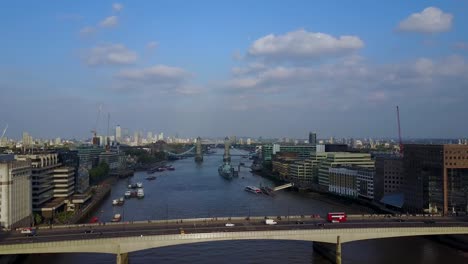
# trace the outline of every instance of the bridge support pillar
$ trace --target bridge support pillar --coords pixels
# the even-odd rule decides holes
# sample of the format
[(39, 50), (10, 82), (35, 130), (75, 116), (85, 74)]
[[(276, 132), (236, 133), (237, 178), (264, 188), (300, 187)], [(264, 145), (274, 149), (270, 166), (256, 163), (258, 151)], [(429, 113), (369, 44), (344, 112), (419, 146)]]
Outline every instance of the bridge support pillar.
[(340, 236), (337, 236), (337, 241), (335, 245), (335, 243), (313, 242), (313, 250), (321, 255), (327, 259), (332, 263), (340, 264), (342, 263), (342, 259), (341, 244)]
[(116, 264), (128, 264), (129, 260), (128, 262), (128, 253), (121, 253), (117, 254), (116, 260)]
[(337, 236), (336, 251), (336, 264), (341, 264), (342, 262), (341, 253), (342, 255), (341, 248), (340, 236)]

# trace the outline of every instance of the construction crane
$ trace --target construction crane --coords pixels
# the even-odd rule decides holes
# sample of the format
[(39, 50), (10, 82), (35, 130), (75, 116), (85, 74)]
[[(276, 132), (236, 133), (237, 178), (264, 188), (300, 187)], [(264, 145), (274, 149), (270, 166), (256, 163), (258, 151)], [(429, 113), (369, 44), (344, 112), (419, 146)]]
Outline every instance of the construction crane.
[(102, 105), (99, 105), (98, 112), (95, 125), (92, 131), (91, 129), (92, 134), (93, 132), (92, 144), (95, 145), (99, 145), (99, 138), (97, 136), (97, 129), (100, 117), (100, 114), (102, 109)]
[(398, 128), (399, 144), (399, 152), (402, 156), (403, 154), (404, 148), (403, 146), (401, 134), (400, 120), (399, 107), (400, 106), (396, 106), (397, 116)]
[(8, 128), (8, 124), (6, 124), (6, 126), (3, 131), (1, 136), (0, 137), (0, 146), (2, 143), (2, 141), (5, 134)]

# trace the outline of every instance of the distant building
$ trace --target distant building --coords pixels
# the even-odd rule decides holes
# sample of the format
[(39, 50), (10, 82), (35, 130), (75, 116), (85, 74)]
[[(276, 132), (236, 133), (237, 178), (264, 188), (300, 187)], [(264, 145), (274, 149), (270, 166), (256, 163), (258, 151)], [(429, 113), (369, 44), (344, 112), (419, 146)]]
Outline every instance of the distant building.
[(122, 142), (122, 130), (120, 126), (121, 125), (117, 125), (115, 129), (115, 138), (116, 142), (120, 142), (118, 143)]
[(413, 144), (405, 144), (404, 149), (404, 158), (403, 158), (405, 178), (404, 190), (405, 208), (410, 211), (420, 212), (424, 211), (432, 213), (441, 211), (445, 214), (458, 211), (467, 212), (468, 206), (468, 145), (435, 145)]
[(147, 131), (147, 141), (148, 143), (152, 143), (153, 141), (153, 134), (150, 130), (148, 133)]
[(21, 161), (15, 160), (13, 155), (0, 155), (0, 226), (9, 229), (21, 226), (30, 226), (32, 218), (32, 196), (31, 173), (31, 161), (27, 159)]
[(347, 152), (348, 150), (348, 146), (345, 144), (325, 144), (325, 152)]
[(251, 145), (252, 143), (252, 142), (251, 138), (247, 138), (246, 143), (248, 144), (246, 145)]
[(313, 146), (317, 145), (317, 136), (315, 132), (310, 132), (309, 134), (308, 143), (311, 145), (315, 145)]

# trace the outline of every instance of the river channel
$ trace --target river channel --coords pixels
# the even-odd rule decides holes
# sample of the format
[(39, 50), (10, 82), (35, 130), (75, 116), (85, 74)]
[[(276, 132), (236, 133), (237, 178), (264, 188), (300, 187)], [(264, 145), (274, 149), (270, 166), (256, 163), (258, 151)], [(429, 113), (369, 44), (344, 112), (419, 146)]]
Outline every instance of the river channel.
[[(174, 171), (155, 172), (157, 179), (152, 181), (145, 180), (148, 174), (144, 172), (137, 172), (133, 178), (116, 182), (112, 188), (112, 193), (94, 214), (103, 221), (110, 221), (114, 214), (120, 213), (125, 221), (133, 221), (153, 219), (174, 219), (208, 217), (236, 216), (295, 215), (325, 214), (331, 211), (344, 211), (348, 213), (362, 213), (371, 211), (356, 205), (344, 205), (321, 196), (284, 190), (278, 192), (276, 196), (257, 195), (244, 191), (246, 185), (265, 185), (274, 186), (273, 182), (249, 172), (250, 161), (240, 156), (232, 156), (233, 164), (245, 163), (245, 167), (241, 167), (239, 177), (229, 181), (219, 176), (217, 169), (222, 160), (222, 149), (215, 155), (204, 156), (204, 163), (196, 164), (192, 158), (183, 159), (170, 163), (175, 167)], [(330, 263), (312, 250), (312, 243), (299, 241), (260, 241), (230, 241), (174, 246), (147, 250), (129, 254), (130, 264), (149, 263), (266, 263), (270, 264), (281, 263)], [(424, 238), (414, 237), (363, 241), (342, 244), (343, 263), (397, 263), (401, 264), (430, 263), (468, 263), (468, 253), (460, 251)], [(24, 263), (52, 264), (115, 263), (115, 255), (101, 254), (83, 254), (42, 254), (29, 256)], [(144, 199), (128, 199), (122, 207), (112, 206), (112, 200), (123, 196), (126, 189), (129, 183), (143, 182), (145, 195)]]

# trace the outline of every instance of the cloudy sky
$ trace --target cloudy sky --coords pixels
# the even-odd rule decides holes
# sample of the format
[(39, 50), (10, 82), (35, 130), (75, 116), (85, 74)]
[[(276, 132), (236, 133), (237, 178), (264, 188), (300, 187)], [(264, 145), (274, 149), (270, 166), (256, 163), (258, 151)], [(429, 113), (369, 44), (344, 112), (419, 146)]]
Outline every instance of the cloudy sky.
[(277, 1), (269, 0), (247, 1), (56, 1), (3, 1), (0, 10), (0, 106), (0, 129), (9, 124), (7, 136), (17, 138), (26, 130), (36, 137), (87, 138), (95, 125), (98, 109), (103, 108), (97, 130), (104, 134), (107, 126), (107, 112), (111, 117), (111, 126), (118, 124), (131, 130), (162, 132), (188, 137), (229, 135), (275, 137), (306, 137), (307, 131), (316, 131), (320, 137), (397, 137), (395, 106), (400, 105), (403, 137), (468, 137), (468, 4), (465, 0), (441, 1)]

